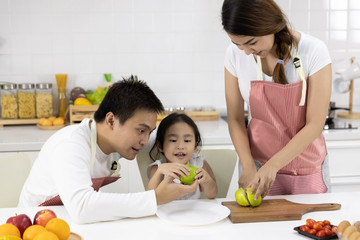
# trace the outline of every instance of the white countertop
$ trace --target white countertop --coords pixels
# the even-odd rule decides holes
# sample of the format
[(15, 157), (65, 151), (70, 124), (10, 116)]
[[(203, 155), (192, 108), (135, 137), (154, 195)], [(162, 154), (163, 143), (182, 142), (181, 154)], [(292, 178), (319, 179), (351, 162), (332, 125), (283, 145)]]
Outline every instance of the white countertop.
[[(337, 225), (343, 220), (348, 220), (352, 223), (359, 220), (360, 205), (355, 203), (354, 199), (360, 199), (360, 192), (346, 193), (311, 194), (305, 195), (279, 196), (270, 197), (273, 198), (284, 198), (294, 202), (310, 204), (313, 203), (338, 203), (342, 205), (341, 210), (329, 211), (311, 212), (303, 215), (301, 220), (287, 221), (260, 222), (256, 223), (241, 223), (233, 224), (228, 218), (212, 224), (199, 226), (182, 226), (169, 222), (163, 220), (155, 216), (133, 219), (125, 219), (114, 221), (80, 225), (72, 222), (64, 207), (59, 206), (53, 207), (46, 207), (54, 210), (58, 217), (67, 221), (70, 225), (71, 231), (80, 235), (86, 240), (105, 239), (109, 240), (114, 239), (142, 239), (153, 240), (170, 239), (174, 240), (193, 239), (205, 239), (209, 240), (230, 239), (295, 239), (309, 239), (297, 233), (293, 228), (304, 224), (307, 218), (312, 218), (317, 221), (328, 219), (333, 224)], [(0, 208), (0, 224), (3, 224), (10, 217), (16, 214), (26, 213), (32, 219), (37, 211), (45, 207), (20, 209), (14, 208)], [(234, 199), (217, 199), (215, 200), (197, 200), (214, 202), (219, 204), (223, 201), (231, 201)]]
[[(37, 127), (33, 125), (29, 125), (25, 126), (5, 126), (0, 129), (0, 152), (29, 151), (39, 151), (45, 142), (55, 131), (49, 130), (41, 130)], [(203, 143), (204, 146), (217, 145), (232, 145), (231, 139), (228, 130), (227, 122), (222, 119), (218, 121), (198, 121), (197, 124), (202, 135)], [(324, 130), (323, 133), (327, 142), (332, 141), (355, 141), (360, 140), (360, 128), (347, 130)], [(356, 126), (360, 126), (358, 119), (353, 125)]]

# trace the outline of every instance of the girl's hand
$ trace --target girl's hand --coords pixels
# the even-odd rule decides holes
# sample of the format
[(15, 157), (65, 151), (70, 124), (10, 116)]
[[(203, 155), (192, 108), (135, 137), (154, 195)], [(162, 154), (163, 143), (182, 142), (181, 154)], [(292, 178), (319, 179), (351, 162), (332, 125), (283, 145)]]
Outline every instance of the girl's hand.
[(268, 193), (275, 180), (278, 169), (274, 167), (270, 164), (265, 164), (260, 168), (251, 181), (247, 187), (251, 187), (251, 194), (256, 188), (256, 193), (253, 200), (257, 200), (259, 195), (262, 195), (262, 197), (265, 197)]
[(198, 168), (196, 172), (195, 180), (198, 180), (199, 182), (199, 184), (204, 184), (209, 183), (213, 181), (213, 179), (209, 174), (204, 168)]
[(158, 167), (158, 171), (163, 175), (167, 175), (172, 177), (176, 179), (177, 179), (181, 178), (179, 176), (187, 177), (185, 176), (189, 175), (189, 170), (190, 170), (186, 165), (178, 163), (163, 163)]

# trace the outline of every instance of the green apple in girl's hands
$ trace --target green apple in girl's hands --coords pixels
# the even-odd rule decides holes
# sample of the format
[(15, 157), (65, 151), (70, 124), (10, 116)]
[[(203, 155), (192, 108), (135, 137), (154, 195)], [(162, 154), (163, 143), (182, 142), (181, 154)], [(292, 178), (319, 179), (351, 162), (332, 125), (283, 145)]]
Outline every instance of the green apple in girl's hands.
[(194, 183), (196, 174), (196, 171), (198, 168), (190, 164), (186, 164), (187, 167), (190, 168), (189, 175), (185, 176), (187, 177), (180, 176), (180, 180), (183, 184), (190, 185)]

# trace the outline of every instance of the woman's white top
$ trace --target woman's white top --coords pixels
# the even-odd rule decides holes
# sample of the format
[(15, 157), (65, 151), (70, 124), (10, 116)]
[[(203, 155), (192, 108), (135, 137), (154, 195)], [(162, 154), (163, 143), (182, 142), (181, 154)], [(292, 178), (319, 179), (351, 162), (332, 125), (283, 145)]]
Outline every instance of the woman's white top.
[[(244, 51), (240, 50), (235, 44), (231, 43), (227, 49), (224, 64), (225, 68), (235, 77), (238, 78), (238, 81), (241, 94), (245, 102), (249, 105), (250, 82), (257, 79), (257, 64), (252, 54), (246, 55)], [(314, 37), (300, 31), (301, 37), (297, 49), (298, 55), (301, 59), (302, 64), (305, 71), (305, 77), (307, 78), (314, 74), (327, 65), (331, 63), (331, 60), (328, 49), (322, 41)], [(292, 60), (290, 59), (284, 67), (285, 69), (285, 73), (290, 83), (297, 82), (301, 80), (299, 77)], [(272, 77), (265, 75), (264, 81), (273, 81)]]
[[(200, 155), (197, 154), (199, 153), (194, 153), (190, 159), (187, 164), (190, 164), (198, 168), (204, 167), (203, 166), (205, 160), (205, 157)], [(178, 199), (179, 200), (199, 199), (200, 199), (200, 188), (198, 185), (197, 190), (184, 196)], [(147, 173), (148, 179), (150, 176), (150, 171), (153, 166), (159, 166), (164, 163), (168, 163), (167, 162), (166, 158), (161, 158), (163, 159), (157, 160), (153, 163), (150, 164), (147, 168)], [(176, 179), (174, 179), (174, 182), (179, 183), (180, 183), (180, 180)]]

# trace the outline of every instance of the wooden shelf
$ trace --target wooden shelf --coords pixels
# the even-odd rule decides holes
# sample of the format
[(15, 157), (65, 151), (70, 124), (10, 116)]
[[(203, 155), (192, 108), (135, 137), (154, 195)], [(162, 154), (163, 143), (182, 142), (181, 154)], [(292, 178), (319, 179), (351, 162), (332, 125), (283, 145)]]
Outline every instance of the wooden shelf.
[(6, 125), (36, 125), (38, 123), (39, 119), (7, 119), (0, 118), (0, 127), (2, 127)]
[[(99, 105), (70, 105), (69, 110), (69, 111), (70, 124), (75, 124), (79, 123), (85, 118), (93, 118), (95, 112), (98, 108)], [(209, 112), (201, 111), (194, 111), (190, 112), (185, 113), (195, 121), (215, 121), (219, 120), (219, 112), (217, 111), (207, 111)], [(157, 118), (158, 123), (159, 122), (164, 118), (167, 116), (164, 114), (159, 114)]]

